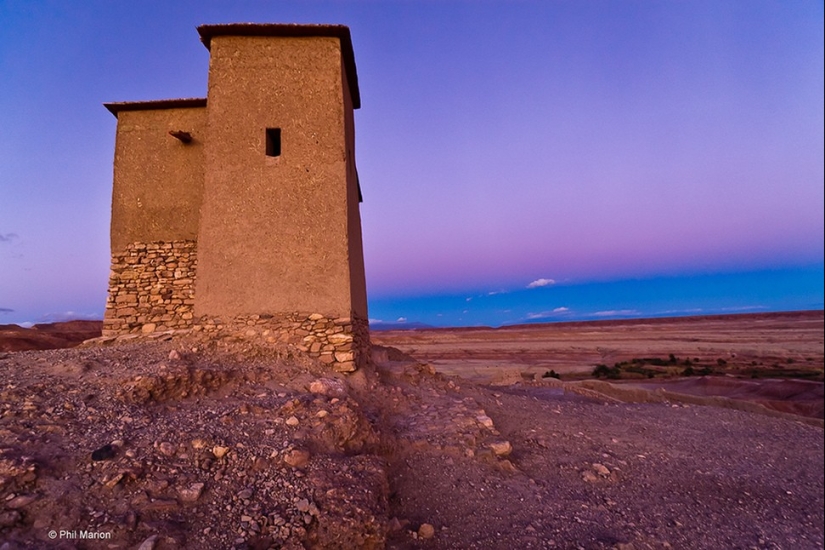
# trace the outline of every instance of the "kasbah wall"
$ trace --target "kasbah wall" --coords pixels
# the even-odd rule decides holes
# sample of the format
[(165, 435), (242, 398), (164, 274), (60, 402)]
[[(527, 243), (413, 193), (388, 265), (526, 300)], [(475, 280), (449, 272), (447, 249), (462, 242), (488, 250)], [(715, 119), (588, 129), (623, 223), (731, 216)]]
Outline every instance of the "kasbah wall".
[(354, 157), (354, 110), (361, 105), (349, 28), (340, 26), (232, 24), (202, 26), (197, 29), (210, 54), (207, 98), (105, 104), (118, 119), (115, 150), (111, 234), (112, 263), (104, 322), (104, 337), (177, 331), (238, 334), (276, 344), (288, 344), (344, 373), (363, 366), (369, 358), (369, 335), (359, 207), (361, 197)]

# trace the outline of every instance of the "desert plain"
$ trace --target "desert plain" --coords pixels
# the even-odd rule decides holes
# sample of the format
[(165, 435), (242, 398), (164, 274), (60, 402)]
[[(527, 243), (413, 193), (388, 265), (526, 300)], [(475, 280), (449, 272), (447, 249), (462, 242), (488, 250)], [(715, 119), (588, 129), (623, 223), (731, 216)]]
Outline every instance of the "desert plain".
[[(3, 326), (7, 351), (0, 351), (0, 550), (118, 548), (161, 550), (176, 548), (613, 549), (714, 548), (823, 548), (823, 312), (785, 313), (484, 328), (372, 332), (374, 366), (350, 376), (337, 374), (285, 347), (271, 346), (246, 334), (205, 335), (174, 331), (117, 339), (93, 339), (75, 348), (62, 348), (54, 342), (89, 338), (77, 324), (70, 327), (75, 339), (58, 337), (54, 326), (22, 331)], [(24, 351), (20, 338), (36, 339), (48, 333), (49, 349)]]

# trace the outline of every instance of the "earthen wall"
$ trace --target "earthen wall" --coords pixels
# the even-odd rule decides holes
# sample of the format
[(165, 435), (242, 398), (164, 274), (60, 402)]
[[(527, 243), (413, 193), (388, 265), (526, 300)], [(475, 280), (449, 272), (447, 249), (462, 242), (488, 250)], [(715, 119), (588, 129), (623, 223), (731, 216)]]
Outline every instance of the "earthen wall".
[[(353, 109), (361, 104), (347, 29), (314, 27), (241, 25), (198, 28), (211, 52), (208, 98), (106, 104), (118, 119), (115, 155), (111, 234), (112, 264), (104, 323), (105, 337), (155, 336), (183, 331), (200, 332), (219, 338), (242, 338), (268, 345), (282, 345), (315, 358), (338, 372), (350, 372), (366, 364), (370, 355), (359, 204), (360, 190), (355, 166)], [(280, 154), (267, 152), (266, 135), (270, 128), (280, 129)]]
[[(348, 240), (348, 200), (341, 43), (334, 37), (277, 37), (215, 36), (211, 40), (208, 104), (209, 140), (205, 147), (205, 191), (201, 214), (196, 312), (200, 315), (227, 316), (292, 311), (316, 311), (329, 316), (349, 315), (352, 310)], [(281, 155), (274, 157), (265, 155), (266, 128), (281, 129)]]
[[(133, 243), (170, 242), (176, 240), (196, 240), (199, 226), (199, 212), (203, 190), (203, 147), (205, 135), (206, 109), (202, 107), (124, 111), (118, 112), (114, 167), (111, 230), (111, 248), (113, 253), (122, 253), (126, 246)], [(169, 135), (169, 131), (187, 131), (193, 139), (187, 144)]]

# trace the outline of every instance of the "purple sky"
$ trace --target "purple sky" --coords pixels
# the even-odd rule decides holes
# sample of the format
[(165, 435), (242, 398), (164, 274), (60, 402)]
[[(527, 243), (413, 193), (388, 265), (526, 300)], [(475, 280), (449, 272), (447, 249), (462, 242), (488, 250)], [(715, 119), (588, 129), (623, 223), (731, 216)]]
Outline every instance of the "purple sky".
[[(363, 105), (356, 113), (357, 158), (364, 199), (362, 213), (370, 308), (377, 318), (435, 318), (439, 307), (431, 297), (514, 293), (541, 279), (558, 288), (639, 279), (703, 277), (707, 275), (821, 269), (823, 262), (823, 93), (823, 7), (821, 2), (512, 1), (344, 2), (93, 1), (0, 0), (0, 323), (102, 315), (108, 274), (108, 231), (115, 121), (101, 102), (206, 96), (208, 55), (194, 28), (203, 23), (242, 22), (343, 23), (351, 27)], [(822, 279), (808, 278), (789, 289), (773, 288), (774, 308), (800, 307), (777, 297), (805, 291), (816, 308), (822, 302)], [(491, 324), (527, 319), (530, 307), (518, 313), (493, 314), (481, 321)], [(567, 307), (560, 296), (557, 304), (534, 304), (551, 310)], [(761, 298), (758, 293), (743, 299), (742, 308)]]

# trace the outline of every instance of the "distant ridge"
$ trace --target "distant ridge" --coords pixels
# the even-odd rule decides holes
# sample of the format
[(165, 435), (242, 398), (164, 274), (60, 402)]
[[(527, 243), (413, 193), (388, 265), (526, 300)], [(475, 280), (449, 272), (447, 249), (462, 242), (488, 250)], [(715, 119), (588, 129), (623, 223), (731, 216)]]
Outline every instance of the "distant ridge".
[(0, 325), (0, 352), (39, 350), (56, 349), (73, 347), (88, 339), (100, 336), (102, 328), (102, 321), (77, 320), (45, 324), (37, 324), (28, 329), (15, 324)]
[(456, 330), (501, 329), (539, 327), (545, 325), (559, 326), (604, 325), (632, 325), (641, 323), (648, 324), (684, 322), (725, 318), (791, 318), (808, 317), (815, 318), (822, 317), (825, 313), (822, 309), (812, 309), (810, 310), (782, 311), (772, 312), (724, 313), (720, 314), (710, 313), (702, 315), (685, 315), (642, 317), (605, 318), (556, 321), (545, 319), (541, 319), (509, 324), (504, 324), (497, 327), (484, 325), (450, 326), (440, 326), (417, 322), (386, 323), (380, 322), (370, 322), (370, 329), (374, 331), (405, 330)]
[(567, 326), (584, 325), (629, 325), (641, 323), (649, 324), (683, 322), (688, 322), (700, 320), (709, 320), (723, 318), (789, 318), (810, 317), (815, 318), (825, 316), (825, 311), (818, 309), (810, 310), (748, 313), (710, 314), (700, 315), (678, 316), (637, 317), (625, 318), (599, 319), (568, 321), (551, 321), (544, 319), (534, 321), (502, 325), (500, 329), (513, 328), (522, 328), (540, 325)]

